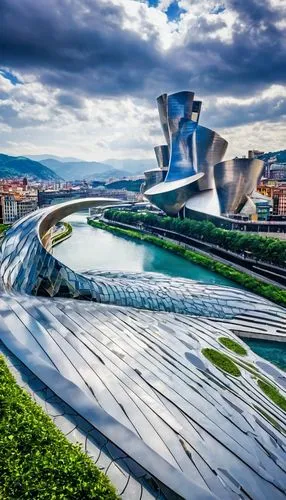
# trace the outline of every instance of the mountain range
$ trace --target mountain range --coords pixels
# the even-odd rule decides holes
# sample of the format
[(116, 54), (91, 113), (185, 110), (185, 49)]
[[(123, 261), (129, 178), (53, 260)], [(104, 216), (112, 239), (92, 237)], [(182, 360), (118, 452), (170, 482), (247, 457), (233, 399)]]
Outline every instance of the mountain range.
[(156, 167), (156, 160), (140, 160), (128, 159), (122, 160), (112, 159), (105, 162), (85, 161), (74, 158), (64, 158), (52, 155), (34, 155), (28, 157), (32, 159), (36, 159), (43, 165), (54, 171), (58, 175), (66, 180), (105, 180), (113, 178), (121, 178), (140, 175), (146, 170)]
[[(0, 178), (24, 177), (25, 176), (37, 180), (49, 181), (53, 180), (57, 181), (62, 180), (93, 180), (106, 181), (110, 179), (121, 179), (128, 177), (142, 175), (145, 170), (156, 168), (156, 161), (151, 159), (109, 159), (104, 162), (90, 161), (85, 161), (71, 157), (61, 157), (49, 154), (45, 155), (33, 155), (26, 157), (20, 156), (16, 157), (3, 154), (0, 154)], [(265, 153), (259, 157), (265, 161), (272, 156), (276, 156), (278, 162), (286, 162), (286, 149), (278, 151)]]
[(58, 175), (52, 170), (38, 162), (25, 157), (20, 156), (16, 157), (4, 154), (0, 154), (0, 178), (5, 179), (16, 177), (27, 177), (34, 180), (39, 181), (56, 181), (61, 180), (61, 176)]

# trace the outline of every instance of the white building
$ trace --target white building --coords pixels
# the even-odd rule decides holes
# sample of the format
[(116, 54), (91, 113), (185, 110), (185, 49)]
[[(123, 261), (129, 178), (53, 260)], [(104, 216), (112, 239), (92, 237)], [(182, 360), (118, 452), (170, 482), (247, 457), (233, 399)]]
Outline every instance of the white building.
[(2, 212), (3, 224), (10, 224), (23, 217), (29, 213), (37, 209), (37, 198), (18, 198), (14, 195), (10, 194), (9, 195), (5, 195), (1, 197)]

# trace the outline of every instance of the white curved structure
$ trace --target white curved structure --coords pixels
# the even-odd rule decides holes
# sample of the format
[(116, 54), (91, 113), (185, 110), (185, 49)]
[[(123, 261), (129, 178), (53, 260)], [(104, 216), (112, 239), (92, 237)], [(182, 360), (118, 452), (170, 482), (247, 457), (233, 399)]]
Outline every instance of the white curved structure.
[[(3, 291), (0, 298), (0, 349), (7, 357), (21, 382), (43, 405), (69, 439), (82, 441), (86, 450), (111, 478), (123, 499), (243, 499), (285, 499), (286, 462), (285, 412), (264, 394), (258, 382), (264, 380), (285, 395), (286, 380), (285, 373), (254, 354), (237, 336), (252, 335), (284, 339), (286, 330), (285, 310), (242, 290), (201, 284), (183, 279), (171, 279), (155, 274), (94, 273), (78, 274), (66, 267), (49, 253), (48, 231), (53, 223), (74, 210), (96, 203), (109, 204), (111, 200), (81, 200), (60, 205), (31, 214), (11, 228), (2, 245), (0, 273)], [(239, 377), (216, 368), (204, 355), (204, 348), (213, 349), (228, 356), (239, 370)], [(239, 356), (222, 345), (219, 337), (230, 338), (245, 347), (247, 356)], [(68, 296), (91, 300), (63, 298)]]

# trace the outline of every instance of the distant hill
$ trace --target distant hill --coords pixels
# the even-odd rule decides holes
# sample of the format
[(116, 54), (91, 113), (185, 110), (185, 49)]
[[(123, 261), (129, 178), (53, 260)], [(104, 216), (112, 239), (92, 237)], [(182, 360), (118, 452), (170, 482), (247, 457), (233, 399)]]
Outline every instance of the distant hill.
[(154, 155), (154, 159), (124, 159), (120, 160), (116, 159), (110, 159), (106, 160), (106, 163), (117, 169), (122, 170), (126, 170), (130, 174), (134, 176), (142, 173), (146, 170), (152, 169), (157, 167), (157, 163)]
[(108, 178), (112, 176), (110, 171), (114, 170), (118, 170), (122, 173), (115, 177), (135, 176), (157, 166), (155, 158), (153, 159), (112, 159), (101, 162), (91, 161), (86, 161), (74, 158), (56, 156), (54, 155), (44, 154), (42, 155), (30, 155), (27, 157), (40, 162), (55, 171), (59, 175), (63, 177), (67, 180), (82, 179), (94, 178), (103, 172), (107, 172), (104, 178)]
[(92, 174), (85, 177), (85, 180), (89, 181), (96, 180), (105, 180), (105, 181), (109, 179), (123, 179), (131, 176), (130, 172), (126, 170), (120, 170), (114, 169), (108, 165), (106, 165), (107, 169), (103, 172), (96, 172)]
[(258, 157), (262, 160), (267, 160), (273, 156), (276, 156), (278, 164), (279, 163), (286, 163), (286, 149), (282, 149), (279, 151), (270, 151), (269, 153), (265, 153)]
[(16, 157), (3, 154), (0, 154), (0, 178), (27, 177), (31, 179), (41, 181), (60, 180), (61, 178), (52, 170), (38, 162), (25, 157), (20, 156)]
[(63, 162), (63, 163), (68, 162), (78, 162), (82, 161), (81, 159), (70, 157), (62, 157), (54, 155), (48, 154), (45, 154), (41, 155), (27, 155), (27, 157), (33, 160), (41, 162), (42, 160), (51, 159), (57, 160)]
[[(114, 177), (113, 173), (117, 173), (112, 166), (107, 164), (94, 161), (91, 162), (81, 161), (64, 162), (54, 159), (50, 158), (45, 160), (41, 160), (41, 164), (51, 169), (66, 180), (78, 180), (89, 179), (90, 175), (94, 179), (105, 179), (110, 177)], [(112, 176), (108, 173), (112, 170)]]

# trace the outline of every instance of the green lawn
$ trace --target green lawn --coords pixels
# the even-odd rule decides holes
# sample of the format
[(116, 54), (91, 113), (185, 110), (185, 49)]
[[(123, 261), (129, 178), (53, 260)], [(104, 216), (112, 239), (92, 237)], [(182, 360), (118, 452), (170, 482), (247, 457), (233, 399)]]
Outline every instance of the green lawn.
[(74, 499), (83, 500), (96, 499), (100, 500), (104, 499), (111, 500), (118, 498), (114, 489), (108, 479), (85, 454), (78, 445), (71, 444), (44, 412), (16, 382), (9, 370), (2, 356), (0, 356), (0, 498), (4, 500), (20, 499), (43, 500), (65, 500)]

